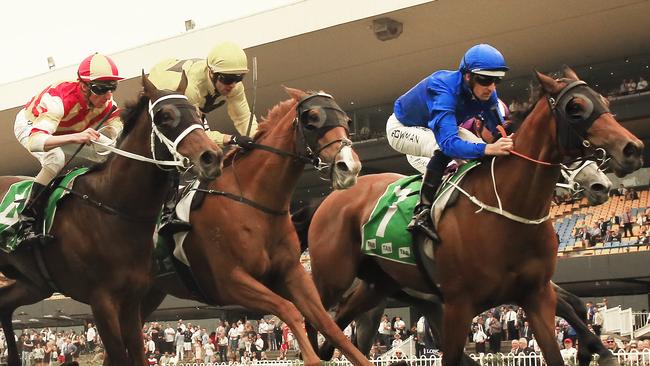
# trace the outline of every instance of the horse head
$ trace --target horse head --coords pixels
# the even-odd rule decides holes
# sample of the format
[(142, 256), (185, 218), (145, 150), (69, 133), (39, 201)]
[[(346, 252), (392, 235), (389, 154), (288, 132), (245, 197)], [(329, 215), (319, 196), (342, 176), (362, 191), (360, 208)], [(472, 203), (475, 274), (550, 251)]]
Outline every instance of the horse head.
[(152, 139), (155, 145), (153, 151), (154, 157), (161, 155), (184, 161), (189, 161), (195, 174), (202, 180), (211, 180), (220, 175), (223, 157), (223, 151), (206, 135), (197, 109), (191, 105), (184, 94), (187, 84), (187, 78), (184, 72), (179, 86), (176, 91), (160, 90), (142, 73), (143, 95), (149, 99), (149, 113), (157, 139)]
[(585, 82), (580, 80), (574, 71), (567, 66), (563, 68), (564, 78), (557, 80), (536, 71), (536, 76), (546, 94), (557, 124), (557, 136), (561, 150), (570, 155), (583, 155), (587, 152), (602, 149), (610, 155), (609, 166), (620, 178), (642, 167), (643, 163), (642, 155), (644, 147), (643, 143), (617, 121), (609, 109), (607, 100), (588, 86)]
[(563, 183), (558, 184), (558, 188), (568, 190), (572, 197), (581, 193), (586, 197), (591, 205), (598, 205), (606, 202), (609, 197), (609, 192), (612, 186), (612, 182), (598, 166), (595, 161), (589, 160), (584, 161), (578, 161), (566, 166), (562, 166), (562, 175), (564, 179)]
[(297, 141), (299, 152), (310, 158), (316, 169), (321, 170), (325, 168), (329, 168), (329, 175), (334, 189), (346, 189), (355, 184), (361, 168), (361, 164), (358, 156), (352, 148), (352, 143), (349, 139), (349, 123), (350, 119), (347, 115), (337, 104), (332, 96), (323, 92), (307, 93), (296, 89), (285, 87), (286, 92), (296, 101), (296, 125)]

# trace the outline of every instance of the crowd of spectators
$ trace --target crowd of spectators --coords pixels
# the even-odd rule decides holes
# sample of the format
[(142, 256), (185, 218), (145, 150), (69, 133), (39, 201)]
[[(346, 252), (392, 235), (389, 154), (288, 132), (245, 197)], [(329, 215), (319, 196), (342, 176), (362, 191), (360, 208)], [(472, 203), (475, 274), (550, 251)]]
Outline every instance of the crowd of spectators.
[[(591, 247), (600, 242), (621, 242), (623, 238), (637, 236), (634, 234), (635, 228), (638, 236), (634, 244), (650, 244), (650, 210), (645, 210), (634, 215), (631, 209), (627, 209), (619, 215), (614, 215), (607, 219), (601, 219), (589, 226), (585, 225), (576, 225), (573, 230), (573, 237), (581, 241), (584, 247)], [(635, 199), (639, 197), (633, 188), (628, 189), (620, 188), (614, 195), (619, 195), (625, 199)]]
[(237, 363), (248, 364), (258, 360), (270, 360), (266, 351), (273, 350), (277, 355), (274, 359), (281, 360), (286, 359), (288, 351), (297, 349), (295, 338), (287, 325), (273, 318), (258, 321), (240, 320), (232, 323), (218, 319), (214, 329), (209, 329), (180, 320), (174, 325), (154, 322), (146, 325), (143, 330), (145, 339), (145, 349), (150, 361), (150, 365), (159, 365), (164, 366), (190, 362), (199, 364), (218, 363)]
[(616, 96), (629, 95), (643, 92), (648, 90), (648, 82), (641, 76), (636, 80), (633, 78), (623, 79), (620, 85), (617, 93), (612, 93), (608, 96)]
[[(96, 329), (92, 323), (88, 323), (85, 327), (84, 331), (78, 333), (74, 330), (66, 331), (56, 331), (49, 328), (44, 328), (39, 330), (33, 329), (27, 329), (16, 335), (16, 344), (18, 349), (18, 353), (22, 360), (22, 366), (42, 366), (75, 365), (79, 357), (83, 353), (93, 353), (98, 350), (101, 355), (101, 349), (98, 339)], [(4, 333), (0, 331), (0, 352), (4, 359), (7, 355), (7, 350), (6, 341)]]

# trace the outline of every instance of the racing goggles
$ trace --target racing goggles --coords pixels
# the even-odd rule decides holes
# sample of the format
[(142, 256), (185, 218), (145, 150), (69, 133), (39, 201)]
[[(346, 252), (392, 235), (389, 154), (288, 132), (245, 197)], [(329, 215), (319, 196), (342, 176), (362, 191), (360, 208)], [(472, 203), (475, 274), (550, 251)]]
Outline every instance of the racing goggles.
[(216, 76), (216, 80), (221, 82), (221, 83), (225, 85), (229, 85), (237, 82), (241, 82), (244, 78), (244, 74), (229, 74), (217, 73)]
[(114, 92), (117, 88), (117, 81), (94, 81), (88, 83), (89, 88), (92, 93), (98, 96), (104, 95), (109, 92)]
[(495, 83), (495, 85), (500, 83), (502, 79), (501, 77), (491, 76), (482, 75), (478, 74), (472, 74), (474, 81), (480, 85), (485, 87), (490, 86)]

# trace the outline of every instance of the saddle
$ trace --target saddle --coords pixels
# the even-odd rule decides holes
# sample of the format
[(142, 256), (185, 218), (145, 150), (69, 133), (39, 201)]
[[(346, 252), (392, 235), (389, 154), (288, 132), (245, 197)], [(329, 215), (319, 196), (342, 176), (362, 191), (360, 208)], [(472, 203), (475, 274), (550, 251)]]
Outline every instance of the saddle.
[[(189, 213), (201, 207), (207, 193), (195, 190), (198, 188), (206, 188), (208, 183), (199, 183), (195, 181), (179, 190), (168, 200), (164, 206), (159, 225), (154, 238), (155, 246), (153, 257), (154, 265), (152, 269), (155, 281), (163, 281), (167, 287), (172, 288), (174, 293), (188, 293), (192, 297), (203, 303), (209, 300), (197, 283), (181, 247), (184, 237), (183, 233), (189, 232), (192, 228), (189, 222)], [(190, 194), (193, 195), (188, 208), (186, 200)]]

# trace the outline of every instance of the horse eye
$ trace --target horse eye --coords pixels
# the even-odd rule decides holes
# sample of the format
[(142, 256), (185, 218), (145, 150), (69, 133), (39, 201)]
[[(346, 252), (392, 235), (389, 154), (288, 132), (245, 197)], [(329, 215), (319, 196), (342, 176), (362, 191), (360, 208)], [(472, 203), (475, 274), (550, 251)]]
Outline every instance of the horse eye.
[(162, 108), (154, 117), (154, 120), (157, 125), (162, 125), (166, 127), (173, 128), (177, 127), (180, 121), (180, 111), (176, 107), (172, 106)]
[(574, 119), (578, 119), (583, 117), (583, 107), (575, 98), (569, 102), (566, 107), (566, 113), (569, 117)]

